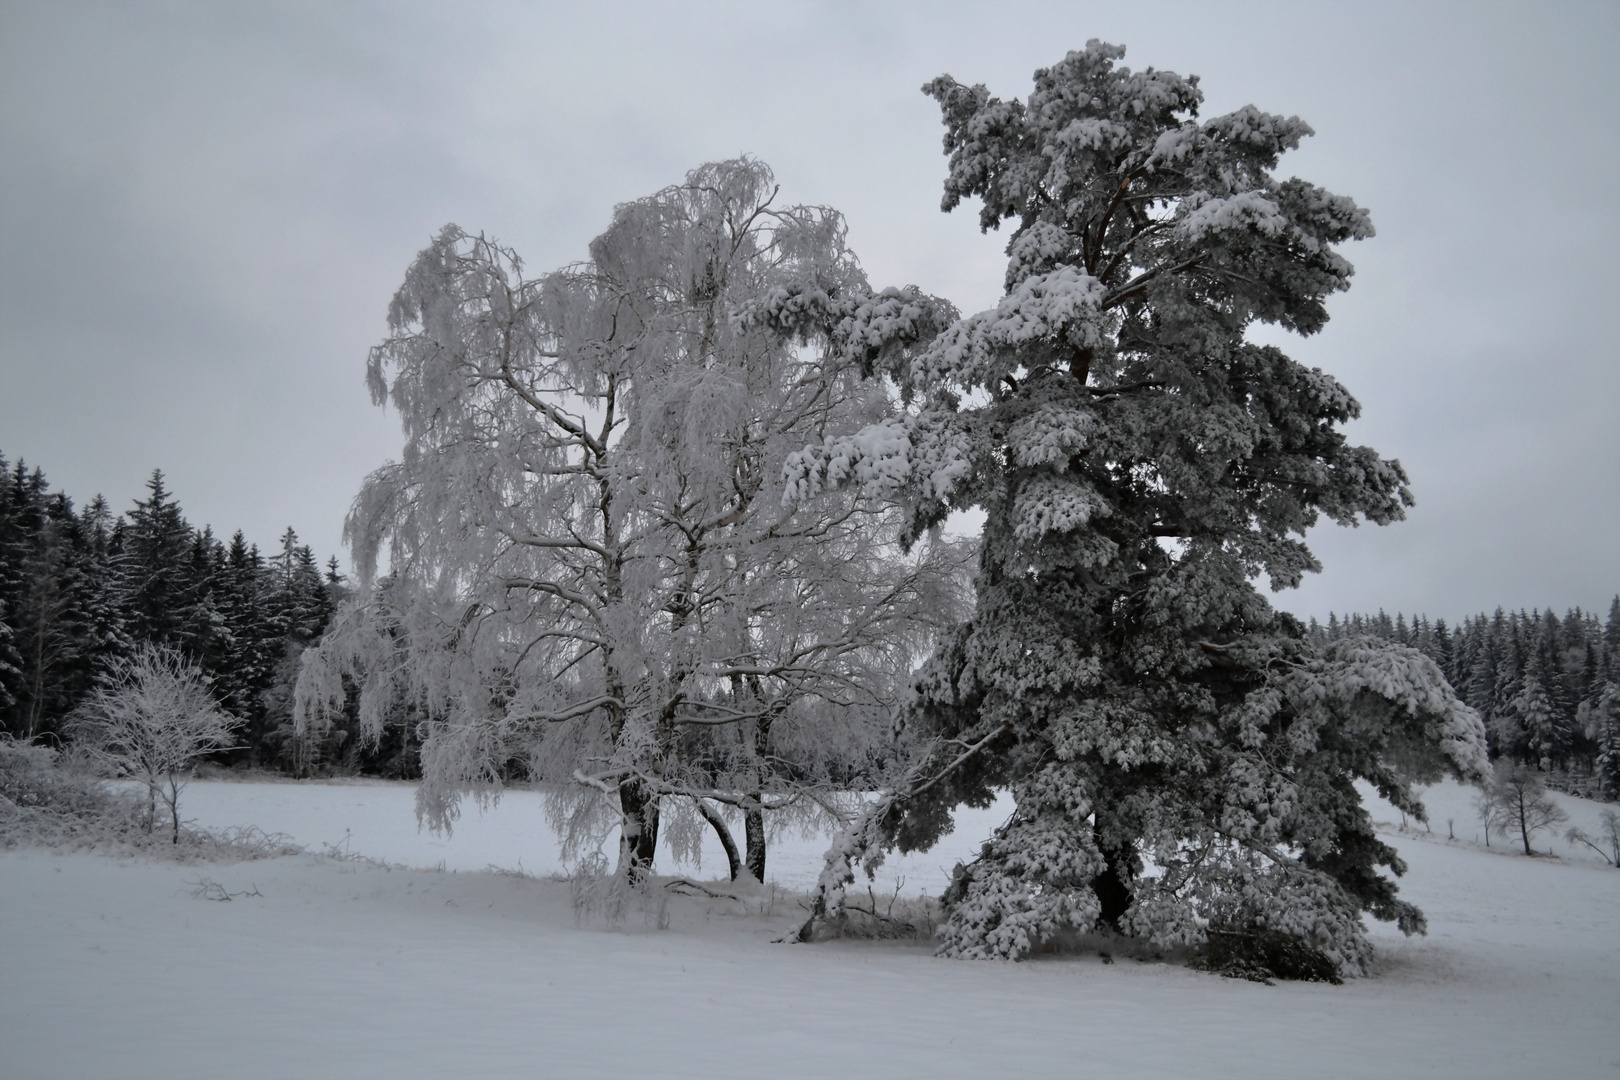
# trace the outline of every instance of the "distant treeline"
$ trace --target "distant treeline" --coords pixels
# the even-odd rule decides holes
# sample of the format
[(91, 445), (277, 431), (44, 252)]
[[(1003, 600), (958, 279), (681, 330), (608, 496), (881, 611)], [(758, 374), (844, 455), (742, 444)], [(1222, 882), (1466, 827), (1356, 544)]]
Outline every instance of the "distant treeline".
[(1345, 636), (1368, 635), (1409, 645), (1433, 659), (1462, 698), (1484, 717), (1492, 758), (1505, 757), (1543, 769), (1594, 777), (1609, 798), (1620, 796), (1620, 598), (1612, 600), (1606, 620), (1576, 607), (1561, 618), (1551, 610), (1483, 613), (1450, 628), (1444, 619), (1398, 615), (1393, 620), (1382, 610), (1375, 616), (1331, 614), (1325, 626), (1312, 618), (1308, 632), (1319, 644)]
[[(355, 737), (354, 709), (317, 739), (297, 739), (292, 727), (292, 701), (300, 654), (320, 639), (349, 589), (334, 557), (323, 568), (290, 526), (268, 557), (237, 530), (227, 543), (189, 524), (159, 470), (148, 480), (146, 497), (117, 517), (99, 494), (78, 511), (65, 493), (51, 491), (42, 471), (0, 459), (0, 726), (18, 740), (50, 739), (113, 662), (146, 641), (176, 648), (208, 674), (221, 707), (242, 721), (238, 749), (220, 756), (222, 764), (271, 768), (301, 775), (326, 768), (407, 777), (417, 774), (415, 741), (405, 723), (402, 737), (372, 748)], [(1368, 635), (1409, 645), (1434, 660), (1456, 691), (1485, 718), (1491, 755), (1589, 778), (1610, 797), (1620, 797), (1620, 599), (1616, 596), (1605, 620), (1576, 607), (1561, 618), (1551, 610), (1474, 615), (1455, 628), (1422, 615), (1330, 615), (1326, 626), (1312, 619), (1307, 632), (1319, 644), (1345, 636)]]
[(348, 590), (334, 557), (323, 568), (290, 526), (268, 557), (237, 530), (227, 542), (189, 524), (159, 470), (148, 480), (146, 497), (117, 517), (99, 494), (79, 510), (65, 493), (51, 491), (42, 471), (0, 458), (0, 726), (18, 740), (53, 740), (63, 721), (114, 662), (145, 642), (176, 648), (209, 675), (218, 704), (243, 723), (237, 737), (242, 748), (221, 755), (221, 764), (263, 767), (303, 774), (323, 765), (399, 775), (414, 768), (407, 746), (384, 751), (362, 748), (341, 723), (317, 743), (293, 737), (292, 696), (301, 652), (320, 638)]

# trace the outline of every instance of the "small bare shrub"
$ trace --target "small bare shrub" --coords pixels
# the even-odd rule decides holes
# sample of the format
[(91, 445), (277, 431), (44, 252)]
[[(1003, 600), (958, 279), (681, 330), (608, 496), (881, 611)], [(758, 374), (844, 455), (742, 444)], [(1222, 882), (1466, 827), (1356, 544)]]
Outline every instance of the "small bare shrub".
[(0, 848), (84, 846), (139, 833), (140, 808), (134, 799), (108, 788), (100, 779), (64, 760), (59, 750), (17, 742), (7, 735), (0, 738)]
[(177, 837), (154, 837), (148, 829), (148, 807), (140, 799), (105, 782), (72, 757), (50, 748), (25, 744), (0, 735), (0, 849), (35, 847), (136, 851), (190, 860), (232, 861), (292, 855), (303, 850), (282, 834), (268, 834), (255, 827), (208, 831), (182, 827)]
[(1536, 832), (1559, 825), (1568, 820), (1568, 816), (1546, 791), (1541, 775), (1534, 769), (1504, 759), (1497, 761), (1493, 776), (1487, 780), (1483, 793), (1477, 801), (1482, 819), (1489, 821), (1504, 838), (1517, 832), (1526, 855), (1535, 855), (1530, 840)]
[(868, 899), (864, 903), (853, 897), (847, 899), (840, 914), (818, 925), (814, 940), (846, 938), (897, 940), (931, 940), (935, 938), (941, 909), (937, 899), (928, 897), (901, 898), (900, 893), (904, 883), (903, 877), (896, 885), (893, 894), (878, 899), (872, 886), (868, 886)]
[(1342, 983), (1337, 966), (1332, 959), (1297, 936), (1268, 928), (1251, 927), (1237, 930), (1208, 930), (1206, 945), (1193, 967), (1234, 978), (1241, 978), (1270, 984), (1273, 979), (1326, 982), (1337, 985)]
[(576, 864), (569, 878), (571, 904), (577, 926), (582, 925), (600, 917), (608, 926), (616, 927), (623, 922), (630, 889), (624, 875), (610, 872), (608, 859), (601, 851), (585, 854)]

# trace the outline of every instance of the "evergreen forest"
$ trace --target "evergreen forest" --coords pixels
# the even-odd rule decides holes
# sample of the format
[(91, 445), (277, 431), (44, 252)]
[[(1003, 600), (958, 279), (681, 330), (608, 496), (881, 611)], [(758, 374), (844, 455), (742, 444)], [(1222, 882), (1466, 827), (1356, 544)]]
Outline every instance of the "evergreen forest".
[(174, 649), (206, 674), (219, 707), (237, 721), (236, 746), (214, 756), (218, 765), (306, 775), (336, 770), (398, 776), (411, 774), (410, 756), (399, 747), (364, 747), (340, 721), (318, 736), (295, 737), (292, 721), (293, 690), (302, 652), (322, 637), (347, 590), (335, 556), (322, 565), (290, 526), (268, 555), (239, 530), (224, 541), (209, 528), (192, 526), (161, 471), (152, 472), (144, 496), (119, 515), (100, 494), (78, 507), (66, 492), (52, 490), (42, 469), (0, 457), (0, 723), (15, 740), (60, 744), (65, 720), (115, 664), (146, 643)]
[(1453, 627), (1443, 618), (1378, 614), (1330, 615), (1326, 626), (1312, 619), (1307, 630), (1317, 646), (1346, 637), (1371, 637), (1414, 648), (1435, 662), (1461, 699), (1477, 711), (1485, 722), (1490, 757), (1532, 766), (1548, 774), (1548, 784), (1583, 796), (1613, 800), (1620, 798), (1620, 596), (1611, 600), (1606, 619), (1576, 607), (1560, 618), (1553, 610), (1480, 613)]

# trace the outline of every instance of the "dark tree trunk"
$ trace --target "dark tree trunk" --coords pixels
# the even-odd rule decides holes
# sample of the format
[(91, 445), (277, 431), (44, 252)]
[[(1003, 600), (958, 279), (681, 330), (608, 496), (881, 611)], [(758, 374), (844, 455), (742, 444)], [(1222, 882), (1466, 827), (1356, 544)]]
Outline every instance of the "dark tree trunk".
[(1089, 380), (1089, 370), (1095, 354), (1091, 348), (1074, 347), (1070, 362), (1070, 374), (1084, 386)]
[(695, 800), (699, 812), (715, 831), (728, 860), (729, 878), (734, 881), (738, 878), (741, 867), (741, 862), (737, 848), (727, 825), (719, 813), (705, 800), (700, 798)]
[(176, 780), (171, 776), (164, 794), (164, 800), (170, 813), (172, 830), (171, 842), (177, 845), (179, 837), (178, 802), (178, 786)]
[[(765, 879), (767, 846), (763, 813), (765, 780), (768, 770), (769, 738), (776, 711), (774, 707), (762, 711), (754, 725), (752, 751), (755, 781), (751, 805), (745, 809), (745, 839), (748, 870), (757, 882), (763, 883)], [(763, 686), (757, 677), (749, 676), (749, 687), (753, 700), (762, 707), (765, 698)]]
[[(763, 883), (766, 866), (766, 855), (767, 851), (763, 815), (763, 811), (756, 802), (755, 806), (745, 810), (745, 836), (747, 868), (756, 881)], [(756, 792), (756, 799), (760, 796)]]
[(1133, 900), (1131, 884), (1139, 867), (1134, 850), (1127, 845), (1119, 849), (1101, 848), (1107, 864), (1105, 870), (1092, 879), (1091, 887), (1100, 904), (1099, 923), (1111, 929), (1119, 930), (1119, 922)]
[(620, 863), (626, 869), (631, 882), (638, 882), (651, 871), (656, 851), (659, 823), (659, 809), (657, 797), (640, 781), (628, 781), (619, 786), (622, 820)]

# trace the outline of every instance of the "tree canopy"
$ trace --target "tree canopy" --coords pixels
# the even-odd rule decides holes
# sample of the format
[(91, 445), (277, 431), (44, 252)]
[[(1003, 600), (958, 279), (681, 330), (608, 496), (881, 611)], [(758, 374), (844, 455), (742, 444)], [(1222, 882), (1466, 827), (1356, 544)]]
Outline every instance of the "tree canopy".
[(572, 780), (617, 802), (622, 866), (635, 873), (651, 864), (663, 810), (700, 815), (730, 840), (711, 802), (743, 812), (752, 871), (764, 874), (763, 809), (785, 809), (841, 766), (864, 761), (935, 625), (960, 608), (959, 559), (942, 538), (901, 552), (901, 518), (869, 455), (820, 460), (821, 472), (870, 480), (864, 487), (784, 500), (784, 462), (807, 445), (840, 436), (881, 443), (893, 405), (882, 386), (863, 377), (931, 334), (944, 309), (912, 290), (873, 291), (846, 245), (842, 218), (826, 207), (775, 205), (776, 184), (764, 164), (744, 159), (697, 168), (682, 183), (620, 207), (584, 263), (528, 278), (515, 251), (450, 225), (414, 262), (390, 309), (391, 336), (371, 353), (373, 397), (398, 408), (406, 438), (404, 458), (369, 477), (348, 527), (363, 579), (386, 557), (388, 576), (358, 600), (306, 668), (302, 692), (309, 718), (340, 704), (344, 675), (361, 684), (361, 716), (383, 716), (382, 702), (414, 702), (424, 717), (422, 814), (447, 826), (463, 792), (492, 793), (514, 766), (539, 779)]

